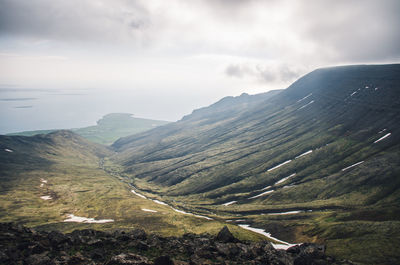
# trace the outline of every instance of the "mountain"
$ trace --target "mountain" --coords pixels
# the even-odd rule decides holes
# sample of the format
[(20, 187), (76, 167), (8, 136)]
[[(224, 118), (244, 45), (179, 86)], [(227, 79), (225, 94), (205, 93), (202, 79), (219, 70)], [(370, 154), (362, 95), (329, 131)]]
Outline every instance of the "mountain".
[[(96, 143), (108, 145), (112, 144), (113, 142), (122, 137), (127, 136), (148, 130), (158, 126), (164, 125), (170, 122), (157, 120), (147, 119), (132, 117), (132, 115), (127, 113), (112, 113), (106, 115), (99, 120), (98, 120), (96, 125), (82, 128), (72, 129), (71, 130), (84, 137)], [(39, 134), (46, 134), (58, 130), (39, 130), (35, 131), (30, 131), (8, 134), (10, 135), (31, 136)]]
[(211, 106), (197, 111), (177, 122), (139, 134), (120, 139), (111, 146), (117, 152), (111, 160), (120, 166), (121, 173), (132, 181), (138, 189), (161, 197), (166, 201), (178, 201), (188, 209), (223, 216), (230, 221), (245, 222), (267, 230), (285, 240), (292, 242), (325, 242), (329, 254), (371, 264), (382, 263), (390, 264), (400, 259), (396, 246), (400, 245), (400, 131), (400, 64), (390, 65), (365, 65), (334, 67), (315, 70), (301, 78), (284, 91), (277, 93), (252, 96), (252, 100), (246, 102), (247, 94), (237, 98), (226, 98)]
[[(119, 139), (109, 147), (94, 143), (73, 132), (64, 130), (35, 136), (0, 136), (0, 222), (15, 222), (42, 231), (59, 230), (65, 232), (88, 228), (104, 231), (141, 228), (146, 231), (166, 236), (178, 236), (187, 233), (204, 233), (217, 234), (226, 224), (238, 240), (270, 240), (275, 248), (289, 248), (292, 243), (312, 242), (326, 245), (327, 255), (340, 259), (348, 259), (363, 264), (396, 264), (400, 258), (397, 248), (400, 244), (400, 139), (399, 135), (400, 113), (400, 65), (360, 65), (318, 69), (302, 77), (285, 90), (226, 98), (184, 117), (179, 121)], [(117, 241), (108, 238), (93, 238), (92, 244)], [(203, 251), (206, 256), (217, 249), (210, 248)], [(93, 251), (91, 246), (77, 244), (77, 246)], [(159, 253), (146, 252), (146, 256), (156, 257)], [(173, 239), (175, 246), (180, 246), (181, 239)], [(44, 242), (51, 235), (42, 233)], [(167, 241), (159, 237), (151, 236), (155, 240)], [(56, 239), (64, 237), (53, 233)], [(25, 243), (14, 247), (29, 246)], [(102, 233), (84, 230), (88, 233)]]

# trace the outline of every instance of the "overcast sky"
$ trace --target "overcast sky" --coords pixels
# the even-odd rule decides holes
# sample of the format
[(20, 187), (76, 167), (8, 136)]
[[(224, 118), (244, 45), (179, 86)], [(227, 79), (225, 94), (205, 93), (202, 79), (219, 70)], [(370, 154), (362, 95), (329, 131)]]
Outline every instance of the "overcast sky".
[(193, 109), (210, 104), (224, 96), (239, 95), (244, 92), (252, 94), (286, 87), (298, 77), (318, 67), (346, 64), (400, 62), (400, 1), (394, 0), (173, 0), (0, 0), (0, 88), (85, 89), (115, 93), (122, 90), (136, 96), (138, 100), (146, 100), (150, 97), (159, 98), (152, 111), (137, 111), (148, 117), (176, 120)]

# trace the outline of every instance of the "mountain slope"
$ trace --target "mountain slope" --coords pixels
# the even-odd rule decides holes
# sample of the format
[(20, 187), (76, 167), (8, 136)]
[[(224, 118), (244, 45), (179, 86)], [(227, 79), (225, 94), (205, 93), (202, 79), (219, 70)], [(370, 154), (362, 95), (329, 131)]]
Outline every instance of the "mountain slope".
[[(292, 241), (325, 241), (333, 254), (371, 263), (393, 261), (390, 257), (396, 256), (394, 248), (377, 247), (368, 254), (354, 243), (363, 241), (365, 245), (386, 244), (388, 234), (400, 235), (399, 215), (400, 195), (400, 65), (362, 65), (318, 69), (301, 78), (283, 92), (235, 111), (229, 111), (221, 115), (213, 105), (202, 116), (194, 113), (178, 122), (134, 136), (120, 139), (111, 146), (119, 153), (112, 160), (122, 166), (123, 172), (142, 190), (157, 194), (167, 200), (181, 201), (188, 208), (206, 212), (210, 211), (231, 219), (235, 216), (279, 234), (284, 239)], [(349, 230), (345, 236), (342, 232), (343, 227)]]
[[(251, 177), (255, 182), (247, 184), (249, 191), (272, 183), (285, 174), (269, 174), (267, 170), (310, 150), (314, 150), (335, 141), (336, 143), (318, 152), (325, 152), (343, 145), (354, 144), (344, 152), (337, 152), (337, 158), (329, 157), (329, 160), (310, 161), (306, 164), (302, 163), (302, 168), (313, 163), (315, 168), (339, 163), (331, 172), (337, 171), (339, 166), (343, 168), (358, 159), (384, 151), (398, 141), (399, 97), (398, 80), (389, 80), (385, 67), (372, 78), (368, 67), (361, 66), (318, 70), (301, 79), (282, 93), (268, 101), (248, 107), (242, 112), (217, 118), (214, 113), (198, 117), (188, 117), (177, 123), (139, 135), (119, 140), (112, 145), (116, 150), (123, 153), (117, 155), (116, 160), (121, 162), (127, 168), (127, 172), (134, 172), (133, 176), (147, 179), (154, 183), (168, 186), (168, 193), (175, 195), (215, 191), (220, 188)], [(393, 134), (380, 144), (371, 145), (371, 141), (377, 140), (384, 129)], [(350, 157), (365, 148), (364, 156)], [(359, 75), (353, 80), (347, 77), (354, 76), (353, 71)], [(212, 197), (222, 196), (223, 193), (213, 193)], [(193, 183), (197, 177), (201, 183)], [(399, 66), (388, 66), (395, 69)]]
[[(204, 233), (217, 233), (225, 224), (219, 221), (183, 212), (164, 203), (155, 200), (151, 197), (146, 198), (139, 194), (132, 192), (132, 187), (117, 175), (104, 170), (104, 159), (114, 153), (107, 147), (93, 143), (71, 131), (59, 131), (44, 135), (38, 135), (30, 137), (22, 136), (0, 136), (0, 222), (15, 222), (46, 231), (54, 229), (66, 232), (76, 229), (91, 228), (102, 230), (110, 230), (118, 228), (140, 228), (150, 232), (168, 236), (175, 235), (181, 235), (187, 232)], [(235, 226), (230, 226), (231, 231), (239, 238), (257, 240), (264, 238)]]

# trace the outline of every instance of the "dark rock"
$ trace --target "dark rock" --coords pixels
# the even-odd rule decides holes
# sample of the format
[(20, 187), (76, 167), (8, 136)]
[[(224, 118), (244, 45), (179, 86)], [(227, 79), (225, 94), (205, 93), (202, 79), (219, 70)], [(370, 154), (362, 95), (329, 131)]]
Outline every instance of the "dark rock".
[(35, 254), (30, 256), (25, 260), (26, 265), (27, 264), (34, 265), (52, 265), (56, 263), (50, 259), (47, 255), (39, 254)]
[(90, 257), (95, 260), (104, 260), (104, 251), (99, 249), (95, 249), (90, 253)]
[(136, 229), (131, 232), (133, 238), (138, 239), (145, 240), (147, 239), (147, 235), (144, 230), (140, 229)]
[(224, 226), (218, 234), (216, 238), (218, 241), (226, 243), (230, 242), (234, 242), (238, 241), (236, 239), (229, 230), (227, 226)]
[[(325, 246), (307, 243), (284, 250), (277, 250), (268, 242), (248, 242), (235, 239), (226, 227), (215, 237), (206, 234), (200, 235), (186, 234), (182, 237), (163, 237), (153, 234), (148, 235), (142, 230), (125, 231), (119, 230), (112, 233), (102, 232), (89, 229), (78, 231), (65, 235), (59, 232), (38, 232), (8, 223), (0, 225), (0, 264), (25, 264), (44, 265), (55, 264), (59, 265), (100, 264), (156, 264), (160, 265), (165, 264), (185, 265), (190, 264), (259, 264), (291, 265), (347, 264), (353, 263), (345, 261), (337, 262), (332, 258), (325, 255)], [(153, 257), (158, 257), (152, 262)]]
[(67, 263), (69, 265), (78, 265), (95, 264), (89, 260), (89, 259), (85, 257), (80, 253), (79, 252), (72, 256), (71, 256)]
[(223, 254), (225, 256), (230, 257), (234, 257), (238, 255), (239, 253), (239, 249), (235, 244), (231, 243), (223, 244), (225, 243), (216, 243), (216, 249), (217, 249), (219, 253)]
[(111, 260), (106, 264), (109, 265), (122, 265), (129, 264), (144, 265), (148, 265), (151, 263), (149, 263), (147, 258), (136, 254), (129, 253), (125, 254), (126, 253), (122, 253), (120, 254), (115, 256), (111, 258)]
[(134, 246), (136, 249), (145, 251), (149, 249), (149, 247), (145, 242), (141, 241), (136, 241), (134, 244)]
[(157, 258), (156, 258), (154, 262), (154, 265), (174, 265), (174, 263), (169, 256), (161, 256)]
[(28, 248), (30, 248), (30, 252), (33, 254), (40, 254), (42, 253), (47, 249), (39, 243), (36, 244), (32, 245)]
[(49, 239), (52, 246), (57, 246), (67, 241), (68, 239), (65, 235), (57, 231), (53, 231), (48, 234), (48, 239)]

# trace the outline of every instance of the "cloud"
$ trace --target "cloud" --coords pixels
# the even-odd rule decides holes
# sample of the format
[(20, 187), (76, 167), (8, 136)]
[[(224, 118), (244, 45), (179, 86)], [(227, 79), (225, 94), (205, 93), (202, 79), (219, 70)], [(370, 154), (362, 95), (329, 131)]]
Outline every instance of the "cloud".
[(20, 0), (0, 0), (0, 35), (30, 37), (66, 41), (115, 41), (134, 40), (139, 38), (141, 34), (141, 29), (146, 27), (150, 23), (146, 8), (137, 1), (127, 1), (117, 0), (113, 1), (83, 0), (56, 1), (48, 0), (34, 0), (30, 1)]
[(368, 0), (363, 1), (355, 0), (343, 0), (331, 1), (312, 1), (312, 4), (306, 5), (298, 5), (295, 11), (294, 15), (299, 18), (299, 23), (295, 27), (301, 34), (302, 38), (308, 40), (311, 46), (315, 47), (316, 56), (321, 56), (323, 60), (352, 62), (365, 62), (391, 60), (400, 59), (400, 51), (398, 43), (400, 43), (400, 1), (394, 0), (384, 0), (380, 1)]
[(228, 65), (225, 69), (225, 73), (227, 76), (239, 78), (249, 78), (256, 81), (264, 83), (269, 83), (273, 82), (284, 83), (291, 82), (298, 78), (302, 72), (298, 69), (291, 67), (286, 64), (282, 64), (278, 65), (274, 63), (262, 65), (260, 64), (241, 63), (237, 64), (232, 64)]
[(287, 61), (296, 61), (300, 64), (317, 64), (359, 61), (395, 59), (400, 59), (400, 50), (398, 46), (400, 39), (400, 1), (396, 0), (345, 0), (300, 0), (296, 1), (286, 0), (168, 0), (138, 0), (134, 1), (120, 0), (73, 0), (65, 1), (43, 0), (0, 0), (0, 36), (29, 37), (33, 38), (55, 40), (63, 42), (80, 41), (90, 42), (94, 45), (109, 44), (125, 44), (129, 47), (137, 49), (153, 49), (159, 53), (178, 54), (192, 54), (213, 53)]

